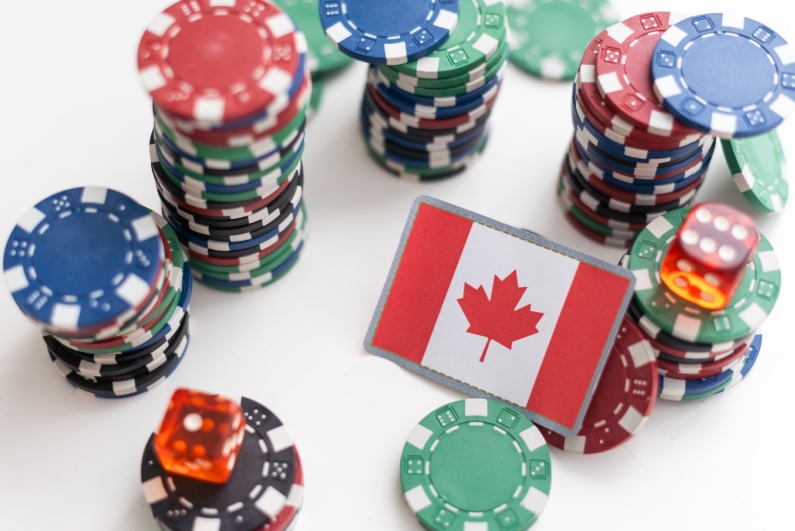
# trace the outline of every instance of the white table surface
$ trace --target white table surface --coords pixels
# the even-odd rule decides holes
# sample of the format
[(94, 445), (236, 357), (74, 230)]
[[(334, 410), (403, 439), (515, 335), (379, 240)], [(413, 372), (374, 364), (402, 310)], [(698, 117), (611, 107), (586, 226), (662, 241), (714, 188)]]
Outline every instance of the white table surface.
[[(185, 386), (238, 397), (244, 394), (271, 407), (288, 426), (300, 449), (306, 473), (306, 497), (300, 530), (398, 531), (419, 528), (402, 497), (397, 465), (408, 432), (427, 412), (463, 396), (363, 351), (362, 343), (413, 199), (426, 193), (614, 262), (622, 252), (587, 241), (565, 222), (555, 203), (555, 178), (572, 132), (569, 113), (570, 84), (541, 81), (510, 67), (492, 119), (492, 139), (483, 158), (463, 176), (435, 184), (408, 183), (392, 178), (368, 158), (358, 133), (357, 114), (366, 69), (359, 63), (328, 83), (320, 113), (308, 127), (305, 188), (312, 238), (296, 268), (276, 285), (250, 295), (223, 294), (197, 284), (191, 306), (192, 343), (183, 363), (168, 381), (148, 394), (124, 400), (99, 400), (76, 393), (53, 369), (37, 330), (19, 312), (6, 289), (0, 289), (0, 529), (142, 530), (156, 528), (140, 489), (139, 462), (147, 437), (157, 427), (173, 389)], [(660, 401), (643, 430), (630, 442), (602, 455), (581, 456), (552, 450), (553, 484), (549, 503), (535, 530), (780, 529), (791, 524), (791, 479), (795, 473), (791, 387), (795, 364), (790, 338), (794, 299), (791, 280), (785, 280), (778, 305), (762, 329), (765, 335), (761, 357), (749, 378), (732, 391), (695, 404)], [(4, 241), (21, 214), (44, 197), (61, 189), (92, 184), (116, 188), (154, 209), (158, 203), (148, 164), (148, 138), (152, 123), (149, 97), (140, 86), (134, 56), (143, 29), (167, 1), (7, 2), (0, 17), (0, 92), (3, 104), (0, 144), (4, 192), (0, 197), (0, 232)], [(613, 0), (621, 16), (662, 8), (686, 12), (733, 11), (763, 21), (795, 41), (791, 8), (780, 2)], [(775, 246), (787, 279), (795, 254), (792, 232), (794, 204), (782, 214), (754, 219)], [(718, 154), (699, 196), (750, 211)], [(795, 160), (795, 118), (779, 129), (789, 160)]]

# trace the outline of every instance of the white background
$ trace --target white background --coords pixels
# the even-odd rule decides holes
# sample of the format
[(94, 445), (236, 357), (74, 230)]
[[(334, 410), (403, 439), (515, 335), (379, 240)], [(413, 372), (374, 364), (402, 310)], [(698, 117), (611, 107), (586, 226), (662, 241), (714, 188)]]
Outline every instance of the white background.
[[(300, 529), (399, 530), (419, 528), (400, 493), (398, 462), (406, 435), (425, 414), (461, 395), (364, 352), (361, 344), (392, 260), (411, 203), (418, 194), (431, 195), (615, 262), (622, 252), (587, 241), (566, 224), (555, 203), (555, 182), (570, 135), (570, 84), (540, 81), (510, 67), (492, 119), (492, 139), (483, 158), (466, 174), (442, 183), (423, 185), (396, 180), (370, 161), (358, 134), (357, 113), (366, 70), (359, 63), (329, 83), (320, 112), (307, 130), (306, 197), (311, 225), (311, 239), (297, 267), (276, 285), (249, 295), (222, 294), (197, 285), (191, 306), (193, 339), (185, 361), (165, 384), (139, 397), (111, 402), (77, 394), (53, 369), (37, 330), (22, 316), (5, 289), (0, 290), (0, 515), (3, 529), (139, 530), (156, 528), (140, 490), (139, 467), (144, 444), (160, 420), (172, 392), (178, 385), (258, 400), (273, 409), (288, 426), (300, 449), (306, 472), (306, 501)], [(795, 204), (781, 215), (755, 218), (778, 252), (786, 280), (777, 307), (763, 327), (765, 337), (761, 357), (749, 378), (735, 389), (700, 403), (659, 403), (642, 432), (627, 444), (602, 455), (580, 456), (553, 450), (553, 485), (549, 505), (534, 529), (780, 529), (791, 524), (792, 478), (795, 473), (791, 388), (795, 367), (792, 344), (793, 281), (791, 277), (795, 247), (791, 229)], [(150, 101), (136, 77), (135, 52), (144, 27), (168, 3), (162, 0), (6, 2), (0, 18), (0, 165), (4, 187), (0, 199), (0, 233), (4, 242), (18, 218), (37, 201), (58, 190), (92, 184), (113, 187), (156, 209), (158, 204), (147, 158), (151, 118)], [(656, 8), (693, 12), (732, 11), (764, 21), (795, 42), (795, 32), (782, 2), (613, 0), (621, 18)], [(698, 199), (719, 200), (749, 211), (718, 154)], [(795, 160), (795, 118), (779, 130), (790, 160)]]

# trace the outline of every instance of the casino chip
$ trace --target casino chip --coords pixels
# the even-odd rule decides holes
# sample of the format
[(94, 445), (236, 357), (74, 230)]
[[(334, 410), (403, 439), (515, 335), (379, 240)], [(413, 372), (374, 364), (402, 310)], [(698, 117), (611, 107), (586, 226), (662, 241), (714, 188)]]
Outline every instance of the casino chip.
[[(296, 468), (294, 482), (290, 489), (285, 506), (271, 522), (257, 529), (257, 531), (291, 531), (295, 529), (303, 506), (304, 478), (302, 464), (297, 449), (295, 449)], [(173, 529), (164, 522), (155, 517), (160, 528), (166, 531), (170, 531)], [(244, 527), (240, 529), (248, 529)]]
[(192, 283), (187, 262), (176, 234), (164, 219), (117, 191), (98, 187), (84, 187), (59, 192), (42, 201), (26, 214), (12, 232), (5, 250), (4, 267), (7, 283), (20, 309), (42, 329), (50, 358), (58, 372), (72, 385), (97, 397), (115, 398), (133, 396), (152, 388), (170, 375), (184, 356), (189, 342), (188, 311)]
[[(508, 47), (505, 7), (500, 0), (461, 0), (457, 2), (458, 24), (448, 39), (416, 60), (400, 63), (376, 63), (370, 66), (361, 106), (360, 129), (368, 151), (375, 161), (397, 177), (415, 181), (435, 181), (456, 175), (466, 170), (478, 157), (485, 147), (488, 137), (487, 123), (500, 90), (510, 52)], [(435, 2), (450, 7), (451, 3)]]
[[(634, 302), (652, 327), (656, 327), (671, 336), (688, 342), (706, 344), (730, 342), (753, 334), (772, 310), (780, 293), (781, 273), (776, 255), (771, 244), (763, 235), (751, 262), (747, 267), (742, 280), (726, 308), (719, 310), (706, 310), (671, 294), (665, 285), (658, 281), (660, 277), (660, 265), (687, 213), (688, 209), (679, 209), (656, 219), (638, 235), (630, 251), (627, 266), (634, 273), (636, 280)], [(653, 334), (655, 329), (648, 329), (647, 333)]]
[(671, 293), (660, 279), (660, 267), (688, 211), (682, 208), (657, 218), (639, 233), (628, 253), (622, 258), (620, 265), (633, 271), (636, 278), (635, 294), (628, 308), (627, 317), (632, 320), (655, 351), (658, 365), (660, 397), (667, 400), (688, 401), (705, 398), (741, 381), (754, 365), (761, 347), (761, 336), (755, 333), (775, 305), (780, 289), (781, 274), (775, 253), (767, 239), (763, 235), (751, 262), (746, 266), (742, 280), (727, 306), (719, 310), (706, 310)]
[[(248, 4), (233, 0), (222, 5), (178, 1), (156, 18), (141, 40), (139, 52), (142, 79), (153, 98), (154, 129), (150, 139), (150, 163), (163, 214), (185, 247), (195, 279), (216, 289), (265, 286), (283, 275), (298, 261), (306, 234), (303, 194), (304, 133), (312, 92), (311, 66), (322, 72), (346, 66), (350, 61), (328, 45), (319, 24), (316, 1), (282, 0), (290, 16), (267, 2), (252, 16)], [(230, 286), (230, 271), (203, 268), (208, 259), (221, 261), (216, 265), (257, 264), (244, 286)], [(178, 102), (172, 101), (187, 76), (203, 88)], [(167, 64), (174, 79), (155, 89), (152, 81)], [(298, 248), (282, 247), (299, 227), (303, 236)], [(311, 30), (312, 50), (291, 17)], [(289, 265), (266, 257), (272, 255), (282, 257), (286, 250), (291, 250)]]
[(353, 62), (350, 57), (340, 52), (326, 36), (320, 18), (320, 0), (272, 0), (274, 4), (290, 16), (296, 26), (305, 35), (308, 46), (308, 66), (313, 75), (337, 71), (350, 66)]
[(683, 124), (694, 129), (723, 138), (734, 138), (761, 135), (777, 127), (795, 108), (792, 90), (795, 85), (795, 62), (791, 46), (778, 34), (768, 27), (752, 19), (724, 13), (711, 13), (682, 19), (665, 31), (654, 48), (651, 69), (654, 92), (663, 106)]
[(724, 156), (733, 175), (735, 183), (747, 201), (758, 211), (764, 213), (773, 213), (781, 211), (787, 203), (789, 189), (785, 156), (777, 132), (773, 130), (764, 134), (747, 138), (725, 139), (721, 141)]
[(303, 504), (304, 474), (297, 451), (289, 434), (278, 418), (267, 408), (243, 396), (241, 403), (246, 423), (246, 429), (237, 460), (228, 482), (222, 485), (207, 483), (191, 478), (168, 473), (161, 467), (154, 449), (154, 433), (149, 439), (141, 461), (141, 480), (144, 495), (158, 524), (164, 529), (175, 531), (211, 528), (220, 531), (284, 531), (293, 528)]
[(483, 399), (467, 399), (450, 403), (429, 414), (411, 432), (403, 449), (400, 466), (401, 483), (406, 501), (425, 529), (467, 530), (472, 529), (500, 529), (527, 530), (535, 523), (546, 505), (551, 486), (551, 463), (547, 446), (537, 428), (525, 417), (509, 406), (495, 401)]
[(317, 113), (321, 103), (326, 82), (332, 78), (334, 74), (350, 66), (354, 62), (350, 57), (340, 52), (327, 37), (320, 20), (320, 0), (273, 0), (274, 4), (290, 16), (296, 26), (305, 35), (308, 46), (308, 66), (310, 70), (312, 79), (312, 92), (306, 116), (307, 120), (311, 120)]
[(399, 2), (372, 2), (368, 0), (323, 0), (320, 5), (320, 20), (327, 36), (343, 53), (360, 61), (376, 65), (398, 65), (421, 59), (441, 46), (455, 30), (458, 22), (459, 0), (403, 0)]
[(158, 106), (170, 113), (188, 119), (217, 123), (240, 119), (282, 103), (282, 93), (288, 89), (301, 66), (297, 35), (292, 23), (284, 13), (270, 4), (262, 3), (257, 10), (250, 9), (250, 3), (242, 0), (232, 0), (219, 3), (182, 0), (170, 6), (153, 21), (142, 37), (138, 51), (138, 66), (142, 82)]
[(589, 454), (598, 453), (612, 449), (626, 442), (642, 428), (656, 403), (658, 380), (655, 353), (638, 328), (629, 318), (624, 318), (611, 350), (579, 432), (576, 436), (566, 438), (548, 429), (542, 429), (541, 433), (549, 444), (557, 448), (571, 452)]
[(653, 12), (635, 16), (613, 25), (598, 34), (587, 47), (579, 67), (572, 90), (571, 115), (575, 131), (572, 142), (564, 161), (558, 188), (559, 203), (565, 216), (576, 230), (588, 238), (610, 246), (628, 248), (647, 223), (668, 212), (693, 203), (707, 173), (715, 148), (714, 138), (680, 123), (657, 102), (649, 77), (653, 52), (662, 32), (683, 17), (665, 12)]
[(511, 33), (511, 61), (520, 68), (534, 75), (549, 79), (569, 80), (575, 77), (584, 51), (589, 42), (601, 31), (618, 21), (615, 11), (607, 0), (508, 0), (507, 14)]
[(312, 93), (307, 111), (307, 120), (311, 120), (318, 112), (322, 101), (325, 89), (326, 79), (323, 75), (320, 74), (312, 75)]

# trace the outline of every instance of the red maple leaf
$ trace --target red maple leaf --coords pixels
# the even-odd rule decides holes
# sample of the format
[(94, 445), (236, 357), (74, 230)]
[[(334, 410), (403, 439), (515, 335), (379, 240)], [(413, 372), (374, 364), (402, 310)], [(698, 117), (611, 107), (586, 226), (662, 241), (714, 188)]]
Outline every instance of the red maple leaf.
[(491, 301), (482, 285), (477, 289), (465, 283), (463, 297), (457, 300), (469, 323), (468, 333), (485, 337), (488, 339), (479, 362), (483, 362), (491, 341), (495, 341), (511, 350), (513, 342), (539, 332), (536, 326), (544, 314), (532, 311), (529, 305), (515, 309), (528, 287), (519, 287), (516, 270), (504, 279), (500, 279), (495, 275), (493, 283)]

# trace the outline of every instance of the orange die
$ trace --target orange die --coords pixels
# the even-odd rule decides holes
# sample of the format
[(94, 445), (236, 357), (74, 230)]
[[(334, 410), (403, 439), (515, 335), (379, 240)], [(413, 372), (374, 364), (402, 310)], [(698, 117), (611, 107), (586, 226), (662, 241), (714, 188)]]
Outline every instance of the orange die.
[(162, 467), (169, 472), (190, 477), (205, 482), (222, 484), (227, 481), (234, 467), (245, 433), (245, 423), (241, 407), (237, 402), (224, 397), (181, 388), (175, 391), (154, 441), (154, 449)]
[(731, 207), (718, 202), (706, 202), (694, 206), (683, 222), (661, 265), (661, 278), (668, 289), (681, 298), (698, 306), (710, 310), (726, 308), (742, 280), (748, 263), (753, 259), (760, 240), (760, 236), (751, 218)]

